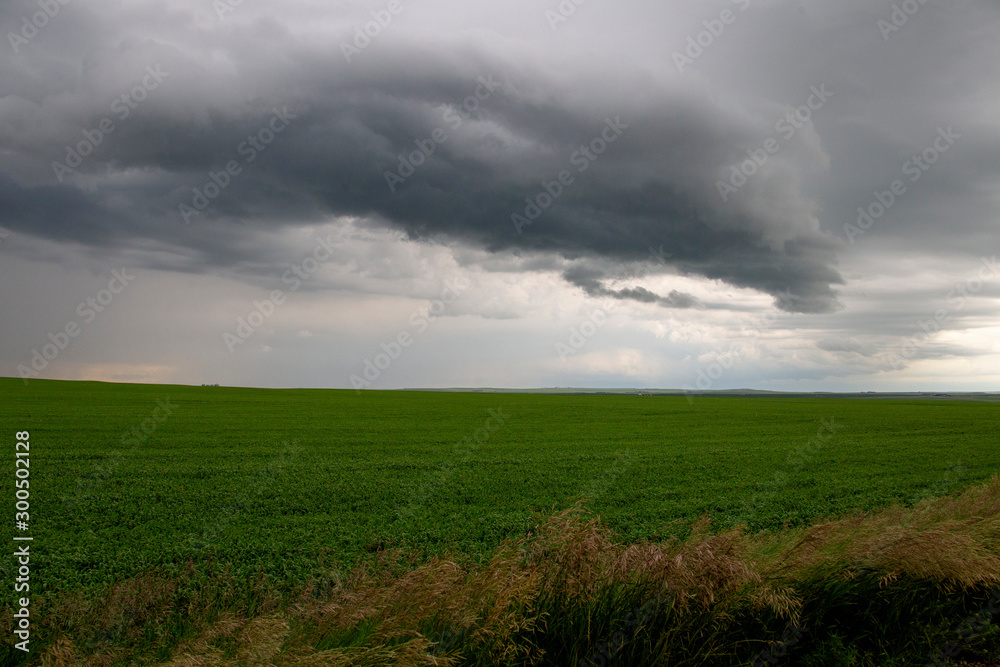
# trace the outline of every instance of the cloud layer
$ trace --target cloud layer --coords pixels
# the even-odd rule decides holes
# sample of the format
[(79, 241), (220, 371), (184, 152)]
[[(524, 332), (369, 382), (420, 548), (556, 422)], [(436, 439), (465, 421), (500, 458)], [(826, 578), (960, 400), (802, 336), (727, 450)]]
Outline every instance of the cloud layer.
[[(442, 2), (243, 3), (153, 2), (67, 3), (37, 27), (38, 4), (21, 0), (0, 8), (8, 49), (0, 65), (0, 223), (20, 239), (19, 257), (40, 262), (57, 247), (91, 258), (129, 258), (136, 269), (262, 285), (288, 269), (290, 247), (303, 231), (350, 219), (351, 229), (400, 233), (366, 258), (339, 256), (341, 271), (306, 284), (306, 291), (346, 290), (361, 295), (410, 288), (378, 282), (400, 242), (448, 248), (462, 270), (506, 274), (528, 282), (556, 275), (568, 292), (647, 307), (665, 322), (678, 313), (741, 312), (742, 305), (725, 294), (762, 294), (783, 313), (851, 319), (853, 287), (884, 252), (948, 258), (952, 266), (966, 266), (995, 251), (997, 198), (1000, 17), (996, 8), (958, 1), (923, 5), (901, 20), (890, 3), (845, 2), (834, 7), (790, 0), (722, 0), (690, 7), (664, 7), (651, 2), (586, 3), (572, 12), (525, 1), (484, 8)], [(812, 347), (826, 355), (869, 355), (874, 348), (867, 325), (856, 320), (835, 337), (833, 324), (819, 329)], [(847, 228), (875, 203), (885, 210), (856, 234)], [(522, 318), (530, 309), (511, 296), (495, 311)], [(943, 131), (956, 138), (946, 151), (927, 152)], [(927, 162), (914, 180), (904, 164), (922, 156)], [(906, 186), (887, 200), (896, 179)]]

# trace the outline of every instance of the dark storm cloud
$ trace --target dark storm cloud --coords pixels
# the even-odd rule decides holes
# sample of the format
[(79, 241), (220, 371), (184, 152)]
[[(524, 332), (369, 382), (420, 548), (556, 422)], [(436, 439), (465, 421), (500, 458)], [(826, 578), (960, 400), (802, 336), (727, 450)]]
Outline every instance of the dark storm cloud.
[[(265, 230), (316, 222), (329, 215), (353, 215), (405, 231), (412, 238), (445, 238), (489, 250), (568, 258), (591, 272), (585, 283), (566, 277), (590, 293), (685, 308), (697, 303), (685, 294), (658, 295), (639, 284), (615, 291), (606, 287), (608, 262), (705, 277), (788, 297), (776, 301), (783, 309), (821, 313), (837, 307), (835, 287), (843, 282), (835, 264), (843, 243), (819, 228), (813, 202), (799, 190), (794, 151), (779, 153), (748, 187), (748, 196), (721, 201), (716, 185), (720, 171), (741, 160), (760, 138), (760, 111), (739, 106), (701, 83), (672, 81), (634, 67), (539, 54), (515, 41), (424, 40), (401, 31), (346, 61), (339, 45), (352, 31), (340, 28), (325, 44), (298, 39), (276, 20), (230, 25), (210, 46), (196, 31), (174, 39), (117, 39), (100, 46), (80, 38), (88, 52), (82, 68), (73, 66), (69, 48), (50, 50), (34, 61), (28, 53), (4, 65), (0, 128), (6, 177), (0, 183), (4, 225), (18, 231), (103, 246), (149, 238), (191, 251), (190, 270), (229, 266), (269, 250), (253, 241)], [(66, 160), (66, 149), (110, 116), (116, 129), (60, 184), (51, 163)], [(170, 74), (124, 119), (112, 111), (114, 101), (134, 88), (151, 65)], [(210, 171), (228, 182), (208, 208), (184, 221), (178, 209), (211, 183)], [(287, 116), (287, 127), (249, 161), (246, 139), (265, 131), (275, 114)], [(75, 20), (98, 26), (84, 9), (60, 16), (63, 31)], [(149, 8), (121, 19), (127, 24), (157, 20)], [(185, 26), (183, 11), (164, 15), (169, 30)], [(663, 246), (671, 256), (658, 266), (649, 249)], [(237, 162), (241, 173), (225, 178), (225, 164)], [(465, 117), (462, 103), (479, 108)], [(419, 146), (434, 148), (425, 158)]]
[[(464, 276), (477, 284), (448, 315), (514, 319), (499, 330), (468, 317), (450, 334), (441, 326), (443, 361), (397, 379), (395, 386), (430, 386), (451, 365), (448, 384), (508, 381), (518, 386), (568, 384), (526, 350), (568, 315), (582, 296), (672, 308), (625, 308), (636, 320), (615, 327), (578, 360), (585, 386), (639, 381), (679, 387), (706, 352), (742, 344), (749, 329), (758, 340), (745, 356), (749, 376), (734, 370), (732, 387), (897, 370), (888, 359), (941, 308), (949, 308), (951, 335), (920, 346), (914, 360), (989, 356), (996, 320), (995, 282), (984, 286), (959, 309), (947, 297), (954, 284), (968, 283), (983, 257), (996, 254), (1000, 132), (1000, 11), (994, 3), (944, 0), (919, 4), (917, 13), (885, 38), (877, 22), (891, 17), (898, 0), (705, 0), (697, 3), (588, 2), (554, 31), (544, 11), (555, 6), (520, 0), (456, 4), (453, 0), (401, 0), (405, 10), (347, 62), (342, 47), (386, 0), (246, 2), (72, 0), (14, 52), (8, 37), (39, 11), (39, 0), (12, 0), (0, 5), (0, 267), (16, 289), (5, 300), (24, 336), (3, 335), (0, 356), (15, 368), (48, 327), (72, 314), (76, 296), (62, 305), (57, 298), (90, 289), (83, 274), (104, 275), (110, 266), (141, 270), (140, 306), (122, 315), (122, 336), (101, 336), (86, 363), (138, 360), (179, 368), (161, 379), (330, 385), (330, 372), (371, 354), (366, 346), (406, 316), (411, 300), (437, 297), (440, 279)], [(216, 360), (210, 350), (225, 324), (246, 315), (258, 290), (287, 285), (278, 279), (323, 242), (334, 246), (272, 331), (259, 333), (259, 368), (248, 354)], [(901, 166), (950, 126), (961, 138), (853, 243), (844, 236), (860, 207), (904, 175)], [(723, 9), (735, 9), (735, 22), (678, 73), (673, 52), (684, 49)], [(740, 320), (768, 307), (733, 285), (772, 294), (779, 309), (798, 311), (765, 335)], [(743, 184), (724, 198), (717, 184), (777, 137), (780, 149)], [(832, 94), (787, 138), (775, 126), (817, 90)], [(133, 369), (52, 369), (65, 377), (138, 377)], [(491, 367), (461, 361), (462, 350), (508, 349)], [(135, 322), (147, 322), (150, 335), (133, 336)]]
[(608, 297), (624, 300), (632, 300), (644, 303), (655, 303), (666, 307), (681, 308), (691, 308), (701, 305), (698, 299), (688, 294), (673, 290), (665, 297), (659, 295), (641, 286), (632, 288), (610, 289), (604, 286), (601, 280), (604, 276), (603, 272), (582, 266), (578, 266), (565, 271), (563, 276), (567, 282), (579, 286), (589, 295), (595, 297)]

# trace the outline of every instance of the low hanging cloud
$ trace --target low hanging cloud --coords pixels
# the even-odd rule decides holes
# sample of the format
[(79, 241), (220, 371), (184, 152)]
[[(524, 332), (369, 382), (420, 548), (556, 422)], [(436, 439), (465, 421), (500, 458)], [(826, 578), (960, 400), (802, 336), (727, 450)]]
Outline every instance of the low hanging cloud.
[(651, 303), (672, 308), (688, 308), (703, 307), (700, 301), (692, 295), (673, 290), (666, 296), (661, 296), (641, 286), (617, 289), (607, 288), (602, 282), (603, 272), (579, 266), (565, 271), (563, 275), (566, 281), (583, 289), (591, 297), (607, 297), (623, 300), (632, 300), (643, 303)]
[[(336, 44), (302, 44), (277, 29), (270, 35), (268, 60), (250, 58), (250, 26), (239, 26), (214, 47), (242, 66), (201, 65), (198, 54), (209, 44), (162, 40), (95, 52), (84, 71), (74, 73), (56, 57), (37, 68), (9, 65), (3, 74), (10, 91), (1, 102), (0, 142), (9, 150), (0, 179), (0, 202), (8, 228), (52, 239), (99, 245), (155, 242), (196, 257), (185, 270), (210, 271), (244, 261), (267, 248), (255, 246), (254, 232), (312, 223), (330, 216), (352, 216), (403, 231), (412, 239), (444, 239), (496, 252), (510, 251), (571, 259), (582, 267), (635, 266), (649, 259), (650, 247), (666, 247), (670, 259), (641, 269), (707, 277), (776, 295), (790, 293), (780, 307), (801, 312), (824, 312), (837, 308), (835, 286), (843, 282), (834, 265), (840, 242), (820, 230), (812, 202), (799, 191), (781, 154), (752, 183), (753, 196), (721, 202), (716, 187), (718, 172), (742, 157), (756, 130), (743, 110), (722, 105), (710, 90), (642, 72), (614, 72), (591, 63), (564, 62), (539, 70), (536, 53), (520, 53), (513, 43), (476, 44), (462, 39), (430, 41), (404, 34), (347, 62)], [(697, 299), (677, 291), (661, 297), (639, 284), (618, 291), (601, 287), (598, 274), (577, 272), (566, 277), (591, 294), (685, 308), (697, 306)], [(149, 79), (150, 67), (161, 75), (123, 119), (121, 99)]]

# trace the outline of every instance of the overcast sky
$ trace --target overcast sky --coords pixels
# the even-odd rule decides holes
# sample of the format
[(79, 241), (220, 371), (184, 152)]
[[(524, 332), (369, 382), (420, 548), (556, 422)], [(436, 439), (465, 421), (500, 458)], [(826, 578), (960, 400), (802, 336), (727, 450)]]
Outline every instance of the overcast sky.
[(0, 6), (0, 333), (0, 375), (22, 377), (286, 387), (749, 387), (785, 390), (1000, 390), (1000, 6), (959, 0), (814, 2), (793, 0), (506, 0), (502, 2), (261, 0), (14, 0)]

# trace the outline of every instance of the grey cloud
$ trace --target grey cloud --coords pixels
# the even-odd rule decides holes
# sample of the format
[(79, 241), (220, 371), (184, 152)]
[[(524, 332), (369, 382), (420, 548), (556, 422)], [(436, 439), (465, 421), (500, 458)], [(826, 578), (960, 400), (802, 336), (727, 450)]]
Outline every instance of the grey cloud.
[(825, 351), (853, 353), (864, 356), (871, 356), (877, 352), (877, 348), (871, 344), (867, 344), (852, 337), (836, 337), (834, 338), (824, 338), (816, 342), (817, 347)]
[(680, 308), (702, 307), (701, 301), (691, 295), (672, 290), (665, 298), (641, 286), (616, 290), (607, 288), (602, 282), (604, 275), (601, 271), (588, 268), (584, 266), (577, 266), (567, 270), (562, 274), (566, 281), (583, 289), (591, 297), (607, 297), (623, 300), (632, 300), (643, 303), (655, 303), (665, 307)]
[[(753, 350), (725, 376), (726, 385), (778, 388), (881, 388), (938, 379), (994, 389), (998, 280), (994, 278), (959, 308), (948, 291), (976, 274), (982, 256), (997, 254), (997, 186), (999, 171), (1000, 10), (994, 4), (955, 0), (927, 3), (886, 41), (875, 23), (890, 16), (893, 1), (756, 0), (680, 75), (670, 56), (732, 0), (689, 3), (589, 2), (554, 32), (533, 0), (457, 4), (452, 0), (404, 1), (405, 11), (349, 64), (339, 47), (384, 1), (243, 3), (220, 19), (209, 0), (73, 1), (18, 53), (0, 56), (0, 227), (0, 270), (14, 289), (3, 294), (9, 317), (0, 356), (13, 369), (114, 266), (143, 270), (140, 291), (59, 361), (139, 367), (102, 370), (100, 377), (144, 377), (150, 365), (177, 369), (159, 380), (330, 386), (349, 374), (419, 301), (436, 298), (442, 279), (465, 275), (476, 287), (446, 311), (447, 321), (386, 377), (386, 387), (517, 382), (524, 386), (633, 384), (620, 359), (635, 356), (661, 386), (678, 386), (696, 376), (704, 352), (747, 344)], [(593, 341), (586, 354), (598, 369), (564, 377), (545, 364), (552, 324), (575, 289), (593, 298), (671, 307), (634, 309)], [(346, 236), (253, 345), (270, 353), (217, 357), (220, 331), (246, 313), (259, 291), (283, 286), (282, 273), (309, 254), (317, 236), (340, 228)], [(901, 173), (901, 165), (949, 125), (962, 138), (852, 245), (842, 229)], [(775, 134), (777, 122), (821, 84), (835, 94), (726, 202), (715, 184)], [(929, 337), (910, 359), (927, 361), (897, 374), (892, 357), (939, 308), (950, 308), (946, 331)], [(116, 128), (60, 183), (51, 165), (108, 117)], [(234, 160), (241, 170), (187, 226), (177, 210)], [(448, 137), (422, 165), (391, 189), (385, 177), (439, 127)], [(628, 128), (582, 173), (570, 157), (616, 119)], [(250, 163), (239, 147), (267, 126), (276, 109), (296, 116)], [(151, 66), (169, 73), (124, 119), (111, 105), (142, 81)], [(0, 6), (4, 34), (39, 9), (36, 0), (12, 0)], [(481, 85), (480, 76), (502, 83), (457, 126), (450, 121)], [(519, 231), (510, 218), (544, 193), (555, 200)], [(763, 301), (731, 286), (767, 293), (795, 317), (763, 318)], [(561, 169), (574, 179), (555, 195)], [(306, 345), (295, 331), (316, 332)], [(419, 245), (394, 242), (393, 231)], [(552, 290), (552, 275), (569, 288)]]
[[(665, 246), (672, 255), (665, 268), (777, 294), (792, 293), (782, 307), (807, 312), (827, 312), (836, 306), (835, 286), (843, 281), (834, 266), (839, 243), (819, 230), (807, 198), (781, 179), (762, 175), (756, 189), (769, 206), (722, 205), (715, 189), (716, 172), (739, 158), (752, 129), (737, 112), (716, 104), (706, 92), (659, 82), (637, 69), (610, 80), (578, 70), (540, 73), (531, 60), (458, 41), (431, 46), (402, 40), (384, 43), (348, 66), (337, 48), (301, 47), (281, 30), (270, 30), (267, 64), (251, 61), (245, 34), (233, 37), (226, 52), (247, 57), (247, 66), (229, 74), (201, 65), (177, 47), (152, 44), (93, 51), (82, 79), (57, 78), (45, 85), (16, 67), (19, 84), (6, 100), (13, 113), (0, 126), (4, 146), (26, 167), (21, 178), (4, 181), (5, 224), (22, 232), (92, 244), (149, 239), (193, 248), (207, 266), (226, 266), (256, 249), (246, 243), (220, 244), (215, 228), (240, 226), (251, 229), (306, 224), (330, 214), (358, 216), (405, 231), (412, 239), (450, 239), (489, 250), (546, 254), (581, 261), (630, 263), (646, 259), (650, 246)], [(108, 113), (106, 106), (150, 63), (160, 63), (170, 75), (63, 184), (54, 187), (43, 169)], [(186, 230), (177, 210), (233, 159), (244, 169)], [(237, 150), (247, 137), (265, 128), (274, 109), (287, 107), (296, 119), (249, 165)], [(392, 193), (384, 177), (438, 127), (448, 139)], [(524, 211), (564, 169), (574, 180), (538, 218), (518, 232), (510, 217)], [(480, 86), (480, 77), (504, 82), (457, 128), (451, 114)], [(659, 297), (638, 286), (618, 297), (689, 308), (695, 301), (682, 294)], [(601, 134), (616, 138), (596, 160), (584, 162), (578, 150), (594, 141), (600, 147)], [(72, 104), (53, 102), (62, 94), (78, 100)], [(257, 93), (243, 99), (235, 91)]]
[[(596, 271), (587, 293), (683, 308), (698, 305), (688, 294), (657, 295), (640, 285), (613, 291), (605, 287), (612, 263), (624, 267), (613, 277), (628, 280), (658, 270), (705, 277), (770, 293), (784, 310), (822, 313), (838, 308), (840, 226), (875, 187), (886, 187), (902, 157), (939, 123), (961, 124), (964, 100), (926, 100), (937, 113), (929, 126), (923, 87), (939, 91), (977, 59), (970, 39), (953, 59), (943, 58), (945, 40), (919, 41), (931, 29), (953, 38), (972, 23), (996, 33), (995, 11), (979, 8), (971, 16), (924, 6), (918, 20), (886, 44), (874, 26), (881, 12), (854, 2), (830, 9), (776, 1), (749, 12), (692, 69), (713, 74), (675, 79), (624, 58), (587, 54), (582, 37), (571, 53), (499, 34), (432, 35), (401, 25), (347, 64), (339, 46), (365, 11), (359, 6), (326, 11), (331, 21), (326, 40), (304, 39), (291, 27), (311, 10), (296, 6), (280, 16), (262, 16), (245, 6), (222, 27), (205, 7), (136, 7), (113, 20), (109, 11), (83, 7), (65, 11), (25, 54), (0, 65), (5, 95), (0, 102), (0, 199), (3, 224), (20, 232), (98, 246), (154, 243), (185, 258), (172, 265), (199, 272), (266, 263), (271, 253), (265, 231), (309, 224), (333, 215), (352, 215), (426, 241), (441, 240), (505, 256), (523, 255), (519, 270), (564, 270), (566, 263)], [(970, 235), (940, 235), (938, 215), (903, 215), (931, 194), (950, 205), (989, 178), (998, 141), (991, 137), (966, 147), (969, 163), (938, 183), (929, 178), (865, 239), (908, 223), (907, 234), (973, 246)], [(772, 121), (821, 81), (837, 92), (829, 105), (732, 200), (721, 202), (715, 184), (720, 174), (770, 133)], [(54, 185), (51, 162), (110, 112), (109, 105), (156, 63), (171, 74), (64, 183)], [(232, 159), (244, 170), (187, 228), (177, 209)], [(287, 108), (297, 118), (251, 163), (244, 163), (237, 147), (264, 127), (275, 109)], [(440, 127), (448, 139), (392, 192), (384, 176)], [(583, 173), (570, 159), (576, 149), (600, 136), (609, 117), (629, 126)], [(575, 179), (530, 225), (517, 229), (512, 221), (565, 170)], [(457, 128), (447, 121), (480, 86), (480, 77), (502, 82)], [(919, 77), (899, 76), (900, 62), (947, 62)], [(977, 230), (976, 243), (989, 236), (987, 220), (973, 209), (961, 225)], [(671, 257), (639, 270), (651, 247), (664, 247)], [(1, 12), (8, 24), (34, 5), (23, 1)], [(971, 73), (960, 84), (967, 95), (981, 89)], [(620, 9), (621, 18), (639, 10), (657, 11), (636, 2)], [(899, 98), (899, 104), (872, 104), (885, 96)], [(206, 21), (218, 30), (191, 30)], [(526, 3), (507, 12), (533, 11)], [(984, 128), (982, 119), (961, 127)]]

